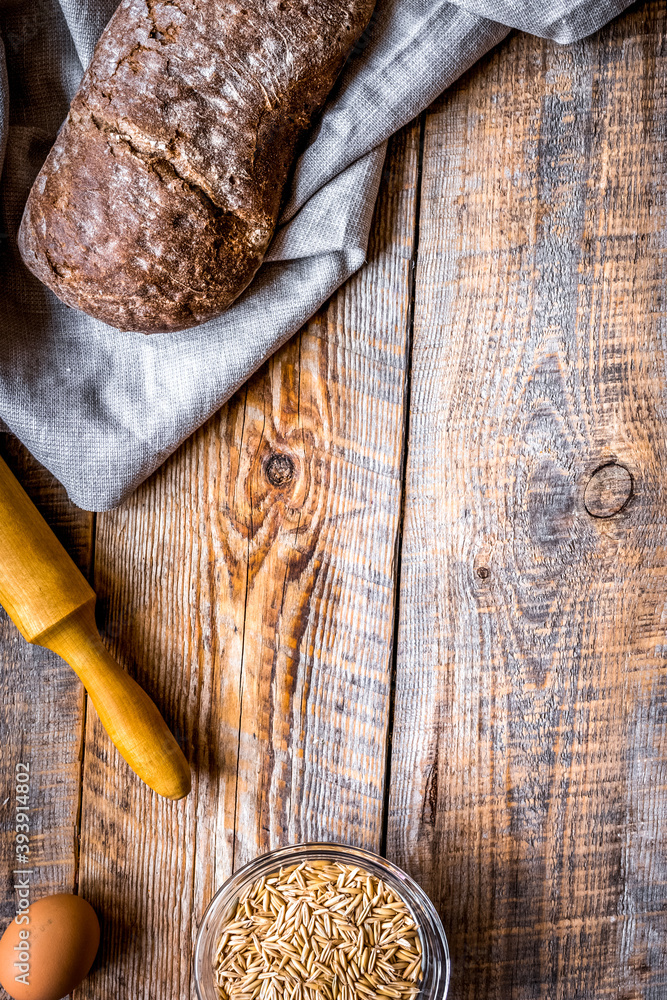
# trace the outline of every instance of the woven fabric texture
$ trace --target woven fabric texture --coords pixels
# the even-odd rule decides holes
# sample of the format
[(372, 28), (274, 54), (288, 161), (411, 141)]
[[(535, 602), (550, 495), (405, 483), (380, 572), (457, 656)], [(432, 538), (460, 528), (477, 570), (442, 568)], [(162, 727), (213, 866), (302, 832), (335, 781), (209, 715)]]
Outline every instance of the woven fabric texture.
[(49, 150), (101, 32), (118, 0), (0, 0), (0, 419), (65, 486), (73, 502), (88, 510), (105, 510), (118, 505), (197, 428), (362, 264), (389, 136), (416, 115), (515, 26), (567, 43), (595, 30), (629, 4), (629, 0), (493, 0), (380, 0), (366, 33), (355, 48), (296, 167), (281, 221), (265, 262), (250, 287), (225, 315), (196, 329), (166, 336), (120, 333), (63, 304), (27, 272), (18, 255), (16, 235), (29, 189)]

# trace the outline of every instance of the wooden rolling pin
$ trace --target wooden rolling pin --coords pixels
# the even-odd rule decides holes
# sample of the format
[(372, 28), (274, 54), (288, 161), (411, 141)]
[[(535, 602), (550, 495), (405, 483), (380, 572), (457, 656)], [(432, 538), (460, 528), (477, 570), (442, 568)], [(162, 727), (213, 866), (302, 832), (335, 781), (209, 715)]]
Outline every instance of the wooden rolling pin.
[(94, 619), (95, 593), (48, 526), (4, 462), (0, 458), (0, 601), (26, 640), (54, 651), (70, 664), (84, 685), (109, 736), (129, 765), (146, 784), (161, 795), (177, 801), (190, 791), (190, 769), (185, 757), (153, 702), (144, 691), (110, 656), (100, 639)]

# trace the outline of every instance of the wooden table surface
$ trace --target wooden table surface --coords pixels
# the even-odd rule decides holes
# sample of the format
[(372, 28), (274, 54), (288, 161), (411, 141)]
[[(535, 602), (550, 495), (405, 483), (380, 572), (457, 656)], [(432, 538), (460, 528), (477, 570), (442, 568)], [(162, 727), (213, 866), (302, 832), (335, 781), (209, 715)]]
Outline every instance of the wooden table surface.
[(59, 890), (83, 893), (101, 916), (104, 945), (76, 1000), (191, 1000), (191, 949), (203, 908), (233, 869), (275, 846), (319, 838), (347, 842), (385, 853), (419, 880), (440, 910), (452, 951), (454, 1000), (662, 1000), (667, 994), (667, 860), (662, 826), (667, 814), (667, 443), (667, 10), (658, 0), (640, 4), (590, 39), (566, 47), (514, 33), (391, 143), (366, 266), (119, 510), (95, 517), (69, 505), (60, 486), (5, 434), (0, 449), (99, 592), (99, 623), (108, 646), (157, 701), (193, 764), (193, 790), (179, 805), (159, 799), (136, 781), (110, 744), (73, 673), (52, 654), (26, 645), (5, 617), (0, 621), (2, 862), (0, 917), (12, 917), (13, 773), (19, 759), (31, 763), (33, 896)]

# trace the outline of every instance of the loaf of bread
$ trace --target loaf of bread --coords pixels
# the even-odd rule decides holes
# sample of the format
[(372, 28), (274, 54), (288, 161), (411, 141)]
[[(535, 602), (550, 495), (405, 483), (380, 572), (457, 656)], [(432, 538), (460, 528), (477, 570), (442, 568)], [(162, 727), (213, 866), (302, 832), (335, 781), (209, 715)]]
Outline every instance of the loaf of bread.
[(101, 38), (65, 122), (29, 196), (18, 237), (25, 265), (65, 302), (119, 329), (149, 332), (174, 331), (200, 324), (222, 313), (248, 285), (262, 261), (276, 226), (282, 195), (299, 140), (327, 96), (351, 48), (370, 18), (375, 0), (123, 0)]

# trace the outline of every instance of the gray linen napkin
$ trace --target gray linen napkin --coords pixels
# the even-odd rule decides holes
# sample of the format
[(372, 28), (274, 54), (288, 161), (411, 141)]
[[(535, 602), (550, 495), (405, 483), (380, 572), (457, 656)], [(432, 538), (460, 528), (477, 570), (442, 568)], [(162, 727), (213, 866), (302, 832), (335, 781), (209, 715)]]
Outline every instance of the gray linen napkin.
[(566, 43), (595, 30), (630, 4), (630, 0), (404, 0), (379, 0), (369, 28), (353, 53), (297, 166), (282, 220), (265, 262), (249, 289), (224, 316), (188, 332), (148, 337), (120, 332), (65, 306), (24, 269), (16, 249), (16, 235), (27, 194), (61, 124), (98, 37), (118, 0), (0, 0), (0, 419), (63, 484), (74, 502), (87, 510), (106, 510), (119, 504), (199, 426), (363, 263), (388, 137), (417, 114), (515, 26)]

